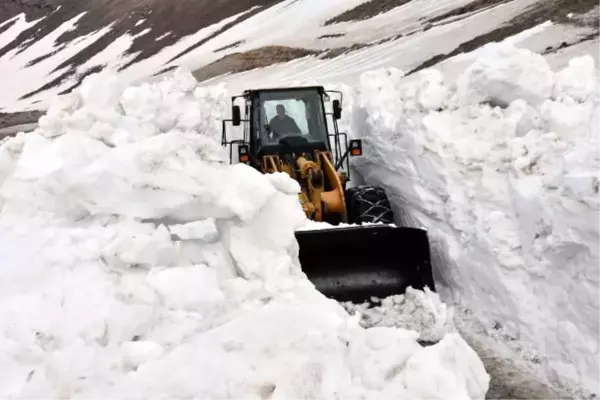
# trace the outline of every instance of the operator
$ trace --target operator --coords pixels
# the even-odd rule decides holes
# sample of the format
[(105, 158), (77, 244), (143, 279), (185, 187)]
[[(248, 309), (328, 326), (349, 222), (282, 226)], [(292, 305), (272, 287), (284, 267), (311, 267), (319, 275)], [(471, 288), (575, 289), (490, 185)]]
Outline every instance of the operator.
[(273, 138), (277, 141), (283, 137), (287, 136), (291, 134), (300, 134), (302, 133), (300, 129), (294, 119), (286, 114), (285, 108), (281, 103), (276, 106), (277, 115), (270, 120), (269, 127), (273, 134)]

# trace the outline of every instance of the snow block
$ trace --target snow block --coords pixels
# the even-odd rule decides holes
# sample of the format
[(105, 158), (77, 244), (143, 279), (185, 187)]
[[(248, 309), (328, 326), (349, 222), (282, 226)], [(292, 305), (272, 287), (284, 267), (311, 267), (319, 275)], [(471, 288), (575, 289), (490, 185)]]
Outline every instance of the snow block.
[(508, 43), (493, 43), (485, 46), (482, 50), (483, 55), (478, 58), (459, 78), (457, 82), (459, 99), (461, 104), (475, 104), (483, 102), (488, 102), (501, 107), (507, 107), (513, 100), (522, 99), (535, 106), (549, 98), (552, 93), (554, 75), (543, 56), (523, 49), (519, 49)]

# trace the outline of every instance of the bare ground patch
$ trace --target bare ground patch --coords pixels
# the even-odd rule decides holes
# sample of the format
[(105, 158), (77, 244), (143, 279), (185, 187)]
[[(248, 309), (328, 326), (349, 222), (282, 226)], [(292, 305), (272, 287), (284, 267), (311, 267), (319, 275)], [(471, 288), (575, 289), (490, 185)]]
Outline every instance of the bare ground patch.
[(0, 112), (0, 129), (9, 127), (11, 126), (28, 124), (32, 123), (36, 123), (39, 119), (45, 112), (39, 111), (23, 111), (25, 112), (5, 113)]
[(442, 20), (459, 16), (470, 13), (482, 11), (504, 3), (510, 2), (515, 0), (475, 0), (470, 3), (452, 10), (448, 12), (432, 18), (427, 21), (433, 23), (438, 22)]
[(356, 43), (350, 46), (344, 46), (336, 48), (323, 51), (319, 56), (319, 58), (326, 59), (331, 59), (348, 53), (366, 48), (371, 46), (375, 44)]
[(213, 52), (216, 53), (226, 50), (238, 47), (244, 43), (246, 42), (243, 40), (239, 40), (230, 44), (214, 50)]
[(331, 34), (325, 34), (318, 37), (318, 39), (334, 38), (343, 37), (347, 34), (344, 33), (335, 33)]
[(237, 73), (259, 68), (263, 68), (277, 63), (281, 63), (312, 55), (318, 55), (319, 52), (298, 48), (294, 48), (282, 46), (267, 46), (241, 53), (232, 53), (206, 66), (194, 71), (195, 78), (199, 81), (203, 81), (228, 72), (233, 73)]
[(410, 2), (412, 0), (371, 0), (361, 4), (354, 8), (346, 11), (335, 17), (326, 21), (325, 26), (343, 22), (357, 21), (366, 20), (376, 16), (382, 13), (385, 13), (395, 8)]

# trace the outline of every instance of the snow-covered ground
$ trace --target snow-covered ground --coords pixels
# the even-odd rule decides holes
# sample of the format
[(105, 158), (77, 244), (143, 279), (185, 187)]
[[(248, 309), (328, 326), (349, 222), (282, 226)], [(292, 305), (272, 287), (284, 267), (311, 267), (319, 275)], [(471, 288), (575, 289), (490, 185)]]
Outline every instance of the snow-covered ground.
[[(300, 271), (294, 230), (308, 223), (296, 196), (300, 187), (285, 174), (263, 175), (247, 166), (224, 164), (216, 134), (226, 95), (222, 87), (196, 88), (192, 76), (179, 71), (171, 79), (124, 89), (114, 77), (98, 75), (87, 78), (80, 91), (53, 105), (36, 131), (4, 140), (0, 148), (1, 172), (0, 252), (2, 263), (0, 286), (0, 398), (374, 398), (483, 398), (490, 380), (479, 357), (456, 332), (442, 332), (437, 325), (446, 318), (444, 308), (426, 306), (441, 303), (432, 292), (406, 298), (407, 311), (421, 322), (416, 326), (406, 317), (408, 330), (396, 327), (364, 328), (337, 303), (319, 294)], [(417, 343), (420, 332), (436, 331), (440, 343), (424, 348)], [(434, 314), (434, 318), (419, 318), (415, 308)]]

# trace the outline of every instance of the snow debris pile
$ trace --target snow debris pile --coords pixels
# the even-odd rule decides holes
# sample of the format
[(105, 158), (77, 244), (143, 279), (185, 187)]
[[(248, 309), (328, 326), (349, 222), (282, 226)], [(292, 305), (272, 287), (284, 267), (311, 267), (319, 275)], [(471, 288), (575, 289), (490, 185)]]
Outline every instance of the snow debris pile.
[(362, 75), (360, 88), (353, 95), (353, 119), (344, 122), (355, 135), (364, 138), (365, 157), (354, 159), (354, 166), (367, 182), (384, 185), (397, 209), (403, 210), (402, 221), (407, 224), (427, 228), (432, 241), (436, 281), (443, 300), (467, 305), (489, 328), (501, 326), (514, 337), (535, 347), (542, 360), (543, 373), (550, 382), (568, 381), (595, 391), (598, 377), (599, 285), (599, 176), (598, 129), (600, 120), (598, 71), (591, 56), (575, 57), (563, 71), (552, 72), (542, 56), (505, 44), (490, 44), (454, 84), (447, 83), (437, 70), (422, 71), (419, 76), (404, 79), (401, 71), (390, 69), (370, 72)]
[(380, 306), (371, 307), (368, 303), (356, 304), (349, 302), (342, 303), (343, 307), (350, 313), (357, 313), (361, 319), (361, 326), (366, 328), (374, 326), (401, 327), (419, 332), (419, 341), (426, 342), (436, 342), (440, 340), (449, 332), (455, 331), (452, 311), (440, 300), (438, 295), (427, 288), (423, 291), (409, 287), (404, 295), (391, 296), (383, 299), (371, 299)]
[(226, 101), (224, 87), (198, 88), (187, 71), (177, 70), (173, 76), (152, 84), (123, 88), (114, 76), (101, 74), (88, 77), (78, 92), (53, 106), (34, 132), (3, 140), (0, 147), (0, 260), (0, 398), (384, 398), (483, 398), (490, 380), (476, 354), (457, 333), (449, 333), (435, 346), (421, 347), (417, 342), (418, 332), (388, 327), (365, 329), (342, 306), (318, 293), (300, 270), (294, 232), (307, 222), (297, 199), (298, 184), (282, 174), (264, 175), (245, 165), (227, 165), (215, 137)]

